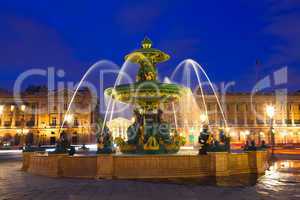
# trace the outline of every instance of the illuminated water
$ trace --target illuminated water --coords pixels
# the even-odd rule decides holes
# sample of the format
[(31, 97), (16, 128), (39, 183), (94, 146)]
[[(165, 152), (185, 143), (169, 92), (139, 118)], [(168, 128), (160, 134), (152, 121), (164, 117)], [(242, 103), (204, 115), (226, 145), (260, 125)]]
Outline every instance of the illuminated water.
[[(202, 66), (197, 62), (191, 59), (187, 59), (179, 63), (173, 72), (170, 77), (170, 80), (175, 83), (177, 83), (191, 89), (191, 91), (195, 93), (198, 88), (200, 90), (201, 98), (201, 103), (204, 109), (203, 114), (204, 112), (207, 120), (209, 119), (208, 115), (208, 111), (205, 98), (204, 90), (204, 86), (207, 85), (212, 92), (215, 98), (222, 117), (225, 128), (227, 128), (227, 121), (221, 104), (216, 90), (208, 75)], [(195, 100), (195, 105), (197, 105), (196, 101)], [(196, 84), (194, 81), (192, 80), (196, 80)], [(190, 102), (191, 105), (194, 102)], [(198, 115), (200, 116), (200, 112)]]
[(70, 112), (73, 102), (76, 96), (78, 91), (84, 82), (92, 72), (93, 72), (97, 69), (102, 68), (106, 69), (104, 68), (118, 69), (118, 66), (114, 63), (110, 61), (106, 60), (102, 60), (97, 62), (88, 68), (88, 69), (84, 74), (78, 84), (71, 98), (69, 103), (64, 117), (61, 125), (59, 131), (64, 127), (64, 123), (65, 124), (67, 119), (66, 118)]
[[(166, 185), (171, 183), (189, 187), (192, 191), (200, 190), (200, 188), (206, 188), (206, 193), (202, 196), (208, 198), (218, 196), (223, 193), (222, 199), (238, 199), (236, 200), (245, 199), (288, 199), (286, 200), (300, 199), (300, 160), (278, 160), (270, 163), (270, 167), (264, 175), (258, 176), (254, 174), (250, 175), (242, 175), (229, 177), (225, 177), (216, 179), (211, 177), (210, 178), (196, 179), (181, 179), (161, 180), (157, 180), (153, 182), (159, 183), (164, 182)], [(227, 194), (230, 197), (226, 198)]]
[(266, 171), (265, 175), (259, 178), (258, 182), (255, 187), (258, 193), (264, 196), (268, 196), (274, 199), (300, 199), (300, 160), (283, 160), (274, 162), (268, 171)]

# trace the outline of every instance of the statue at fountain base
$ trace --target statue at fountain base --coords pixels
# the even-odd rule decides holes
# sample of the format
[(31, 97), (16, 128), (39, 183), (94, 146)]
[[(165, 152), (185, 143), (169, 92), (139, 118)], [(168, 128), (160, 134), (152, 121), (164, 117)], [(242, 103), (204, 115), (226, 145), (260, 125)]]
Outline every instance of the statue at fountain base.
[(215, 139), (208, 129), (208, 125), (204, 125), (203, 127), (203, 131), (200, 134), (198, 139), (200, 146), (199, 153), (200, 155), (204, 155), (208, 153), (209, 152), (230, 152), (230, 138), (223, 133), (225, 132), (221, 129), (220, 128), (219, 137), (219, 141)]
[(171, 133), (169, 124), (161, 121), (161, 111), (158, 111), (157, 114), (145, 115), (147, 114), (142, 115), (135, 109), (135, 121), (132, 125), (128, 127), (127, 132), (128, 140), (125, 142), (122, 137), (118, 137), (114, 140), (119, 147), (121, 152), (126, 153), (154, 154), (175, 153), (179, 152), (180, 146), (185, 145), (185, 138), (181, 136), (175, 131), (174, 135), (172, 136), (169, 134)]
[(115, 149), (113, 145), (113, 140), (112, 135), (107, 126), (105, 126), (103, 131), (98, 137), (97, 142), (98, 140), (97, 147), (97, 154), (108, 154), (115, 153)]

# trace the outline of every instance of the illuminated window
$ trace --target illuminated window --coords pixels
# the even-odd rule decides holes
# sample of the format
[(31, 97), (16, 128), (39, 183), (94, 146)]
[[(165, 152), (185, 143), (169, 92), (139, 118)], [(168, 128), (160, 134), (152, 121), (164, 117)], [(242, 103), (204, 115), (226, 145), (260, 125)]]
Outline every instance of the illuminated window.
[(79, 125), (78, 118), (76, 117), (74, 117), (74, 125), (77, 126)]
[(207, 104), (207, 110), (211, 110), (211, 104)]
[(52, 117), (51, 120), (51, 126), (56, 126), (57, 121), (56, 117)]

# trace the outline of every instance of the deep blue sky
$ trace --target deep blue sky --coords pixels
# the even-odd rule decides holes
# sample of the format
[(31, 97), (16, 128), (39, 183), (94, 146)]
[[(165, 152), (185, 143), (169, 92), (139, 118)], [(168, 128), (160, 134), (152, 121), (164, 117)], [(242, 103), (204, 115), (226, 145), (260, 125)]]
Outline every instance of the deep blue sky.
[(117, 1), (53, 1), (30, 1), (2, 0), (0, 4), (0, 87), (10, 89), (18, 75), (27, 69), (34, 68), (45, 68), (52, 66), (66, 70), (65, 80), (73, 81), (78, 80), (87, 68), (97, 60), (106, 59), (122, 64), (124, 55), (137, 47), (145, 35), (151, 38), (155, 47), (163, 50), (171, 54), (171, 60), (165, 64), (161, 70), (161, 74), (169, 74), (182, 59), (191, 58), (202, 64), (207, 70), (212, 80), (216, 82), (225, 81), (237, 81), (236, 90), (250, 90), (256, 78), (256, 70), (255, 63), (257, 58), (261, 61), (258, 71), (260, 79), (284, 65), (288, 65), (289, 75), (289, 88), (298, 89), (300, 69), (300, 0), (256, 0), (248, 1), (244, 0), (228, 1), (212, 0), (208, 1), (188, 0), (152, 1), (148, 0), (128, 1), (121, 0)]

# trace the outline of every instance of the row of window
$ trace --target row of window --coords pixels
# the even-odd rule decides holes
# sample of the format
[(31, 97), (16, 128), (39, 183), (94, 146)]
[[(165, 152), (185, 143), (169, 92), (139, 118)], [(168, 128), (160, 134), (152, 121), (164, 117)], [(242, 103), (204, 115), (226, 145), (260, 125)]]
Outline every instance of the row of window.
[[(15, 121), (14, 126), (19, 127), (24, 127), (22, 126), (31, 127), (35, 126), (35, 122), (34, 120), (30, 120), (28, 121), (23, 121), (25, 122), (21, 121)], [(13, 125), (12, 121), (5, 121), (4, 120), (3, 125), (1, 120), (0, 119), (0, 124), (5, 127), (11, 127)]]
[[(69, 123), (71, 122), (66, 122), (64, 123), (69, 124), (75, 126), (79, 126), (79, 122), (77, 117), (74, 117), (74, 118), (73, 122)], [(54, 126), (58, 125), (57, 121), (58, 121), (56, 117), (52, 116), (54, 117), (51, 117), (50, 126)]]
[[(235, 110), (235, 107), (237, 111), (249, 111), (249, 108), (251, 108), (251, 105), (247, 104), (226, 104), (226, 109), (229, 110)], [(255, 104), (254, 106), (253, 104), (253, 109), (257, 110), (265, 110), (265, 104)], [(300, 104), (289, 104), (288, 108), (289, 108), (290, 111), (295, 110), (296, 107), (299, 112), (300, 110)], [(215, 105), (217, 104), (213, 104), (209, 103), (208, 105), (207, 103), (207, 109), (210, 111), (214, 111), (216, 108), (217, 106), (218, 110), (219, 110), (218, 106)], [(287, 106), (285, 105), (280, 105), (282, 106), (275, 108), (278, 110), (285, 110)]]

